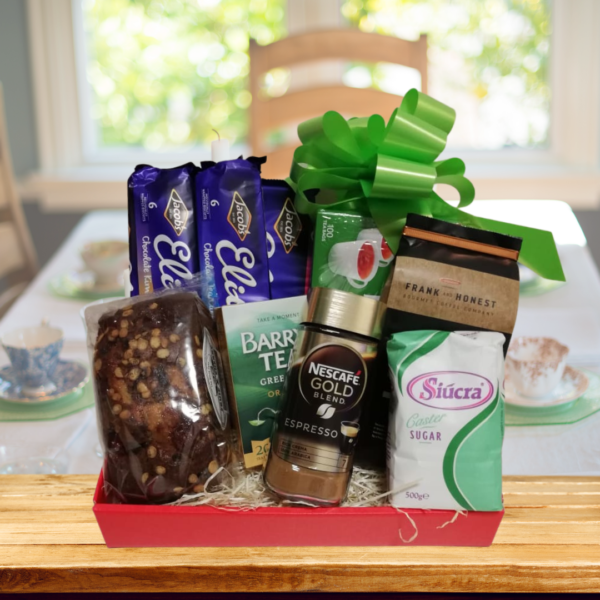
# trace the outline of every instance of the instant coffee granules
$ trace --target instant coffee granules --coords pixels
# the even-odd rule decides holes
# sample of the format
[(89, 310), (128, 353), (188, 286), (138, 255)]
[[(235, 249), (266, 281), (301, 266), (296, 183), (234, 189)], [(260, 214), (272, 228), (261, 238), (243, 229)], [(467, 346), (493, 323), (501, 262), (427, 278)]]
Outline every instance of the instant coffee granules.
[(310, 299), (307, 320), (302, 323), (290, 362), (285, 391), (265, 473), (265, 482), (270, 489), (284, 498), (308, 501), (315, 504), (330, 506), (339, 505), (344, 499), (351, 474), (354, 450), (360, 427), (360, 416), (364, 403), (370, 396), (369, 391), (385, 305), (376, 300), (332, 289), (314, 288)]

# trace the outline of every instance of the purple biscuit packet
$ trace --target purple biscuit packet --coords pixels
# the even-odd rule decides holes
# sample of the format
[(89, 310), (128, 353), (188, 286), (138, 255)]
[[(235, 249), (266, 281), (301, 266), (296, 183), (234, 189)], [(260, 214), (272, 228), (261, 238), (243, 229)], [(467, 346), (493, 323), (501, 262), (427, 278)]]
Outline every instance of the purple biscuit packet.
[(130, 232), (130, 249), (132, 296), (144, 294), (167, 287), (178, 287), (198, 272), (197, 230), (194, 221), (194, 177), (198, 169), (192, 162), (169, 170), (144, 165), (138, 165), (128, 181)]
[(286, 182), (281, 180), (263, 180), (262, 185), (267, 243), (270, 286), (270, 294), (272, 299), (277, 299), (297, 296), (306, 294), (309, 282), (309, 271), (308, 264), (310, 229), (310, 221), (306, 218), (299, 215), (294, 207), (294, 192)]
[(199, 251), (202, 286), (202, 299), (211, 310), (219, 306), (240, 304), (270, 299), (262, 193), (259, 167), (251, 162), (241, 159), (220, 162), (199, 172), (196, 177), (196, 198), (198, 235), (201, 242)]

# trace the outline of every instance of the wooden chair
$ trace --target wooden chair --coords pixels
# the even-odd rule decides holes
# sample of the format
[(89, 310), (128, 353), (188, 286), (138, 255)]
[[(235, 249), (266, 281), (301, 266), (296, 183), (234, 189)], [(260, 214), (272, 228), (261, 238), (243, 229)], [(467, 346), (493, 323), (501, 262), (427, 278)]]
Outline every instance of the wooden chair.
[(16, 189), (12, 167), (12, 163), (8, 140), (2, 88), (0, 83), (0, 317), (6, 312), (12, 303), (27, 286), (37, 271), (37, 260), (35, 251)]
[(288, 176), (294, 149), (298, 144), (283, 146), (269, 153), (264, 141), (267, 132), (290, 122), (297, 122), (320, 115), (329, 110), (335, 110), (346, 116), (368, 116), (374, 113), (381, 113), (386, 119), (399, 104), (401, 97), (371, 88), (353, 88), (337, 85), (305, 89), (269, 99), (262, 97), (260, 82), (263, 75), (272, 69), (286, 67), (312, 61), (331, 59), (373, 63), (384, 62), (403, 65), (417, 70), (421, 73), (422, 91), (427, 92), (427, 38), (424, 34), (416, 42), (349, 29), (335, 29), (311, 32), (286, 38), (266, 46), (260, 46), (254, 40), (250, 40), (250, 89), (252, 96), (250, 111), (250, 141), (253, 155), (260, 156), (267, 154), (268, 160), (263, 169), (264, 176), (274, 178)]

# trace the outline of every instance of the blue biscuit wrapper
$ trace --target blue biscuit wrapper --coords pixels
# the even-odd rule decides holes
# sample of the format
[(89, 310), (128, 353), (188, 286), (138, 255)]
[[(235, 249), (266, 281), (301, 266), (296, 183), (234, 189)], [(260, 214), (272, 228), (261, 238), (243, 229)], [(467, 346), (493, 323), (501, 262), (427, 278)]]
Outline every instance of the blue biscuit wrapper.
[(199, 251), (203, 301), (212, 310), (219, 306), (248, 303), (270, 299), (263, 205), (259, 166), (242, 158), (217, 163), (202, 170), (196, 175), (196, 197), (198, 237), (201, 241)]
[(162, 169), (146, 165), (138, 165), (128, 181), (128, 209), (130, 233), (130, 251), (132, 296), (144, 294), (167, 287), (179, 287), (198, 272), (198, 249), (194, 207), (194, 177), (198, 169), (192, 162), (179, 167), (168, 169)]
[(309, 283), (308, 270), (308, 264), (310, 233), (310, 220), (298, 214), (294, 205), (294, 192), (286, 182), (281, 180), (263, 180), (262, 185), (267, 243), (270, 286), (270, 295), (272, 299), (276, 299), (306, 295)]

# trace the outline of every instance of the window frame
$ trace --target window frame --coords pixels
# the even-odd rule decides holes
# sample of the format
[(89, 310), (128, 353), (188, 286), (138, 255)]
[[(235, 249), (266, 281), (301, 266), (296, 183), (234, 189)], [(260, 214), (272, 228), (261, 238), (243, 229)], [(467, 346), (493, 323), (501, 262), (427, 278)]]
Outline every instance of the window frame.
[[(550, 84), (552, 88), (550, 143), (547, 149), (508, 149), (485, 151), (466, 150), (457, 152), (467, 165), (467, 174), (476, 187), (478, 199), (563, 199), (576, 208), (594, 208), (600, 204), (600, 35), (600, 3), (595, 0), (553, 0)], [(102, 151), (103, 156), (90, 152), (91, 128), (85, 129), (81, 99), (89, 95), (89, 87), (77, 76), (86, 61), (81, 51), (84, 32), (77, 24), (82, 17), (78, 0), (27, 0), (31, 64), (34, 89), (40, 163), (40, 170), (20, 184), (24, 197), (36, 197), (49, 210), (107, 208), (124, 206), (125, 192), (123, 184), (135, 163), (150, 160), (159, 166), (192, 160), (197, 161), (209, 158), (209, 147), (193, 146), (169, 153), (151, 154), (140, 149)], [(314, 26), (305, 15), (324, 15), (331, 25), (339, 16), (339, 0), (331, 0), (328, 13), (322, 0), (295, 0), (289, 6), (290, 33)], [(318, 2), (318, 11), (311, 5)]]

